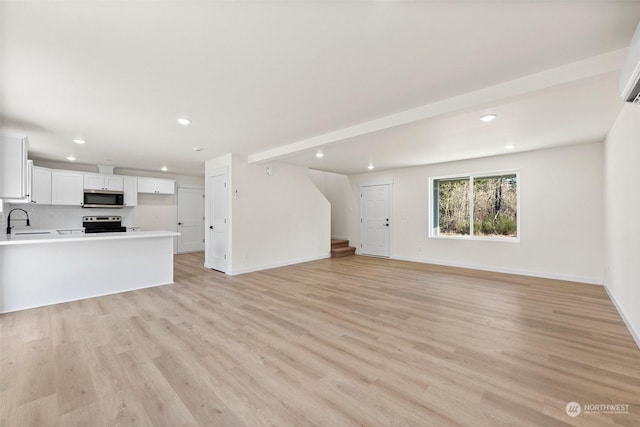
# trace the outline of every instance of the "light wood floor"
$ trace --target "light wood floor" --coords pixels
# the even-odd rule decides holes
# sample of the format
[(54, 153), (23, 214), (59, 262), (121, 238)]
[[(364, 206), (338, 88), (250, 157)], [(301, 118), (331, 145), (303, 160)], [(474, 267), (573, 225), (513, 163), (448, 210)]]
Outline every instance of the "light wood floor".
[[(0, 426), (10, 426), (308, 426), (432, 426), (465, 425), (469, 426), (640, 425), (640, 353), (602, 287), (471, 271), (355, 256), (326, 260), (233, 277), (204, 269), (202, 253), (176, 256), (176, 284), (0, 315)], [(629, 404), (629, 414), (566, 416), (565, 407), (569, 401), (596, 404), (616, 403)]]

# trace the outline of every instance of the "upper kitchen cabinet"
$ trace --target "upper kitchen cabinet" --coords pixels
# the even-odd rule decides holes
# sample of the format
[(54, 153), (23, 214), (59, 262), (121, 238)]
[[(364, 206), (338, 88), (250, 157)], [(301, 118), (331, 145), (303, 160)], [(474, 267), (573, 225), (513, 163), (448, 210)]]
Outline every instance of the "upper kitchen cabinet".
[(138, 178), (133, 176), (124, 176), (124, 205), (127, 207), (133, 207), (137, 206), (138, 181)]
[(152, 178), (138, 178), (138, 192), (141, 193), (164, 194), (175, 194), (175, 181), (173, 180), (162, 179)]
[(89, 173), (84, 173), (84, 189), (95, 190), (122, 191), (124, 187), (123, 180), (123, 176)]
[(51, 169), (41, 167), (33, 166), (32, 170), (31, 189), (31, 203), (44, 204), (46, 205), (51, 204), (52, 194), (52, 173)]
[(58, 170), (52, 170), (51, 178), (52, 182), (52, 198), (51, 203), (54, 205), (71, 205), (80, 206), (83, 204), (84, 184), (84, 178), (83, 173), (70, 171)]
[(28, 141), (27, 137), (18, 137), (2, 135), (0, 138), (0, 198), (5, 199), (28, 199), (29, 195), (29, 172), (27, 159), (28, 151)]
[(26, 204), (31, 203), (32, 185), (32, 177), (33, 161), (28, 159), (27, 164), (27, 179), (26, 183), (27, 183), (26, 197), (19, 199), (8, 199), (7, 201), (12, 204)]

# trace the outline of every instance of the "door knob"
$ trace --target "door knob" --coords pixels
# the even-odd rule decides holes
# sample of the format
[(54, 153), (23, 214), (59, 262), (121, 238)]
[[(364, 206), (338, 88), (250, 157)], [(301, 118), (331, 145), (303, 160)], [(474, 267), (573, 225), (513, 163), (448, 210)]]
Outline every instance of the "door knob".
[(178, 226), (179, 224), (180, 226), (184, 224), (182, 222), (178, 222)]
[(211, 229), (215, 228), (213, 226), (209, 226), (210, 230)]

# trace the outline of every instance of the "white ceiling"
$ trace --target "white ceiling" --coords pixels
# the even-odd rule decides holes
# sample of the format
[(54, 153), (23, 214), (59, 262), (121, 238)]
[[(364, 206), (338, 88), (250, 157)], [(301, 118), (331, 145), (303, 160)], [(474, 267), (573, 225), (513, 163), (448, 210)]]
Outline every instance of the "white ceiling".
[[(342, 173), (364, 172), (370, 160), (380, 169), (499, 154), (509, 140), (520, 150), (602, 140), (621, 106), (616, 89), (616, 71), (640, 18), (640, 2), (605, 1), (583, 2), (494, 2), (470, 1), (392, 2), (241, 2), (169, 1), (73, 2), (2, 1), (0, 15), (2, 132), (28, 134), (33, 158), (64, 161), (72, 153), (80, 164), (111, 164), (117, 167), (155, 171), (165, 164), (172, 173), (202, 174), (205, 160), (231, 152), (249, 156), (252, 161), (266, 162), (275, 159)], [(485, 111), (496, 111), (500, 118), (486, 126), (476, 119)], [(194, 120), (190, 127), (181, 127), (174, 119), (183, 114)], [(89, 141), (82, 147), (71, 142), (78, 136)], [(319, 147), (326, 155), (320, 162), (314, 155)]]

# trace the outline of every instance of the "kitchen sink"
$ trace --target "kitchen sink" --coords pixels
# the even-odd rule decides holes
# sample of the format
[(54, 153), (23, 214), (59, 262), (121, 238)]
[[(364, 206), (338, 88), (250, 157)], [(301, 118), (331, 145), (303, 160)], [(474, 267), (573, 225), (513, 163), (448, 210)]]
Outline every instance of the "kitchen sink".
[(48, 230), (45, 230), (41, 231), (19, 231), (12, 233), (12, 234), (16, 236), (23, 235), (50, 235), (54, 233), (54, 231)]

